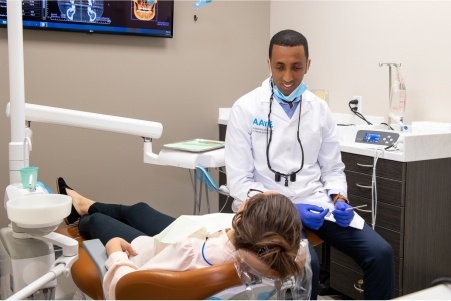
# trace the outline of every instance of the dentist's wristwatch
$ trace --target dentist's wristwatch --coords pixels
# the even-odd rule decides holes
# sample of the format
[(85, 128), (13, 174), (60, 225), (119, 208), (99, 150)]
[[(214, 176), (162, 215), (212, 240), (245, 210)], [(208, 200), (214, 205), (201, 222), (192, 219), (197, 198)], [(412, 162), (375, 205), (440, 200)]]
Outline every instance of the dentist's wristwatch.
[(347, 203), (349, 203), (348, 198), (344, 196), (339, 193), (335, 195), (335, 198), (334, 196), (332, 200), (333, 202), (334, 205), (337, 201), (343, 201)]

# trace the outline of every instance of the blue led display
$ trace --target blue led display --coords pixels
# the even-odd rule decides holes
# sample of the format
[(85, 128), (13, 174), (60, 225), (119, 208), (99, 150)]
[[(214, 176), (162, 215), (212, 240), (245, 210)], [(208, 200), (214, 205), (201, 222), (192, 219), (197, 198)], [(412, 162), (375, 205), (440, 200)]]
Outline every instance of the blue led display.
[(370, 133), (366, 133), (363, 138), (363, 142), (374, 143), (378, 143), (380, 139), (381, 135), (380, 134)]

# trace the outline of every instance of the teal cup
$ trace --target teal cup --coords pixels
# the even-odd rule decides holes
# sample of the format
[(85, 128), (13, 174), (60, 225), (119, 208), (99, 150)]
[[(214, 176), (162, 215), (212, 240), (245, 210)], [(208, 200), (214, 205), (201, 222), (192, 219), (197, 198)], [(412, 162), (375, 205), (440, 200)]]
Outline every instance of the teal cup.
[(38, 167), (32, 166), (28, 166), (30, 167), (25, 167), (20, 170), (22, 184), (24, 189), (34, 190), (36, 187), (37, 180), (38, 176)]

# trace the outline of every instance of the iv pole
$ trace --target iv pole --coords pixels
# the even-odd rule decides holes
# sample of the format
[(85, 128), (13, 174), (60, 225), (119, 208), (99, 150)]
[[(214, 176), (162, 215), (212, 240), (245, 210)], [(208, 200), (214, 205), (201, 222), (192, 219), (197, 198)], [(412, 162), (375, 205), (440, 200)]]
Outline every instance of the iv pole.
[[(401, 63), (397, 64), (398, 63), (379, 63), (379, 67), (388, 66), (389, 68), (389, 97), (390, 98), (391, 88), (392, 82), (392, 67), (401, 67)], [(389, 131), (391, 127), (391, 118), (389, 114), (388, 116), (387, 123)], [(389, 98), (389, 104), (390, 103), (390, 99)]]

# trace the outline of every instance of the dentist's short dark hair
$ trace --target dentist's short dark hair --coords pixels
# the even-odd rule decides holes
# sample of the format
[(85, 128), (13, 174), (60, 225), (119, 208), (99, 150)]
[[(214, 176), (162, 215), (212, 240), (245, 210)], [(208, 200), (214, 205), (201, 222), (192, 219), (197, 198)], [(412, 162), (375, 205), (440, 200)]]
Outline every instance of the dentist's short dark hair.
[(275, 34), (272, 38), (270, 42), (269, 49), (269, 57), (271, 60), (273, 46), (275, 45), (291, 47), (298, 46), (303, 46), (307, 60), (309, 58), (309, 54), (308, 45), (307, 39), (300, 33), (294, 30), (288, 29), (287, 30), (283, 30)]

